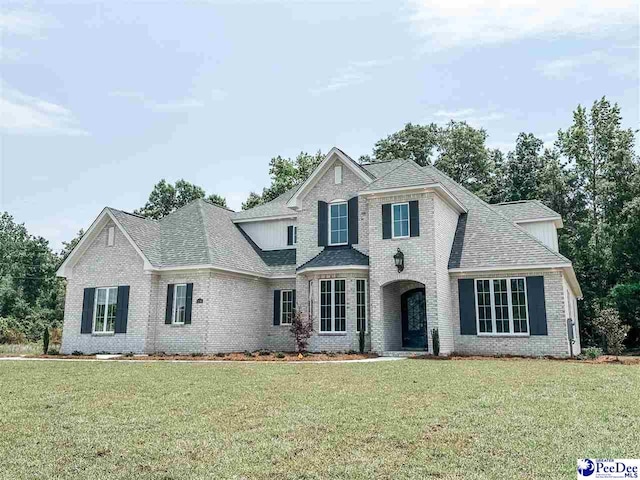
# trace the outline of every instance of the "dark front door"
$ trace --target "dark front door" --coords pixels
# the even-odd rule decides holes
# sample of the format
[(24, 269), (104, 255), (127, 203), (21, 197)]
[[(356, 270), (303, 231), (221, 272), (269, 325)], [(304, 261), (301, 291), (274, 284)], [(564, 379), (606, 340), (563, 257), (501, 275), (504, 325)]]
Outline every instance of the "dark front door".
[(406, 291), (401, 297), (402, 321), (402, 344), (403, 348), (411, 348), (427, 350), (428, 345), (427, 340), (427, 321), (426, 316), (425, 293), (424, 287)]

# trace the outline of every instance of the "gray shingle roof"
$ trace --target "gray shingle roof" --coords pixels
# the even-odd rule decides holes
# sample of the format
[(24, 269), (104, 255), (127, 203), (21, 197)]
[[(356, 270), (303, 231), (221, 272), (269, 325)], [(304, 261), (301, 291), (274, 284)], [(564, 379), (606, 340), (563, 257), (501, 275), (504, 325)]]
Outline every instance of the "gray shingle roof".
[(134, 242), (147, 258), (152, 265), (157, 266), (162, 264), (160, 242), (160, 226), (159, 222), (126, 212), (111, 208), (107, 208), (114, 216), (127, 232)]
[(296, 186), (277, 197), (274, 200), (247, 210), (232, 213), (232, 219), (237, 220), (286, 215), (296, 216), (296, 212), (292, 209), (286, 206), (286, 204), (297, 190), (300, 186)]
[(341, 246), (339, 247), (326, 247), (316, 256), (304, 264), (297, 268), (297, 270), (301, 270), (309, 268), (324, 267), (335, 267), (351, 265), (369, 265), (369, 257), (355, 249), (349, 246)]
[(245, 239), (268, 266), (273, 267), (275, 266), (296, 265), (296, 249), (262, 250), (240, 226), (236, 225), (236, 226)]
[(482, 200), (432, 166), (425, 166), (424, 169), (451, 192), (467, 209), (466, 217), (459, 220), (449, 261), (449, 268), (463, 268), (467, 269), (497, 267), (507, 267), (531, 265), (567, 264), (571, 262), (560, 254), (553, 251)]
[(430, 172), (422, 168), (414, 162), (409, 160), (392, 163), (384, 173), (381, 168), (379, 172), (384, 174), (368, 185), (363, 191), (372, 191), (403, 187), (434, 184), (438, 182)]
[(522, 200), (524, 201), (508, 202), (490, 205), (503, 215), (513, 221), (538, 219), (543, 218), (549, 218), (560, 219), (560, 214), (559, 214), (548, 207), (538, 200)]

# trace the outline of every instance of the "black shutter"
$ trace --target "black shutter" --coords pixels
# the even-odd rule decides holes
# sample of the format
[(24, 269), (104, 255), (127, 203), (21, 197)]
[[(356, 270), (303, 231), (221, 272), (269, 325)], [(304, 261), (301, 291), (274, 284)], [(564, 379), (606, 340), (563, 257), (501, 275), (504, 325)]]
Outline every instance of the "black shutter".
[(327, 246), (328, 242), (328, 208), (327, 203), (322, 201), (318, 201), (318, 246)]
[(116, 316), (115, 325), (115, 333), (126, 333), (127, 329), (128, 310), (129, 300), (129, 294), (130, 286), (119, 286), (117, 296)]
[(85, 288), (83, 298), (83, 305), (81, 321), (81, 334), (92, 334), (92, 326), (94, 305), (95, 293), (95, 288)]
[(295, 228), (291, 225), (287, 227), (287, 245), (293, 245), (293, 228)]
[(475, 302), (474, 279), (458, 279), (459, 310), (460, 320), (460, 331), (461, 335), (477, 335)]
[(280, 325), (280, 306), (281, 290), (274, 290), (274, 294), (273, 325)]
[(419, 236), (420, 232), (419, 206), (419, 202), (416, 200), (409, 202), (410, 231), (410, 236), (415, 237)]
[(391, 234), (391, 204), (382, 204), (382, 225), (383, 239), (390, 239), (392, 235)]
[(358, 198), (357, 196), (348, 200), (348, 245), (358, 244)]
[(530, 331), (531, 335), (548, 335), (545, 301), (544, 280), (543, 276), (534, 276), (532, 277), (526, 277), (526, 285)]
[(294, 288), (292, 291), (292, 296), (293, 308), (295, 314), (296, 306), (296, 291)]
[(173, 299), (174, 291), (174, 284), (168, 284), (167, 287), (166, 312), (165, 310), (165, 324), (171, 324), (172, 320)]
[(185, 324), (191, 324), (192, 312), (192, 307), (193, 287), (193, 283), (187, 283), (186, 288), (186, 294), (185, 317)]

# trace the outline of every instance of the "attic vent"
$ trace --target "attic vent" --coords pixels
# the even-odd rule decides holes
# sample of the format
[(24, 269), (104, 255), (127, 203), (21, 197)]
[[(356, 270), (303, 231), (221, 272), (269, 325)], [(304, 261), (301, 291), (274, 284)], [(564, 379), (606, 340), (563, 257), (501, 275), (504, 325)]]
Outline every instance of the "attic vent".
[(342, 165), (335, 165), (334, 170), (335, 184), (341, 184), (342, 182)]
[(115, 236), (115, 227), (113, 226), (109, 226), (107, 230), (107, 246), (114, 246)]

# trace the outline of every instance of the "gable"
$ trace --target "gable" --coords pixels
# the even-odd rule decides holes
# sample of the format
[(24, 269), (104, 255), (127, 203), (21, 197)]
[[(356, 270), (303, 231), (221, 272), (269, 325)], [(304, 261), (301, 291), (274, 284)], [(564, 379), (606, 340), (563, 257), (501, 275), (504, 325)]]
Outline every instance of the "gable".
[(109, 208), (105, 208), (91, 225), (85, 234), (64, 260), (56, 272), (57, 276), (69, 278), (73, 275), (74, 266), (83, 258), (86, 253), (96, 249), (100, 250), (98, 242), (103, 241), (106, 247), (106, 229), (110, 226), (114, 226), (116, 235), (114, 247), (107, 247), (115, 250), (115, 246), (124, 242), (133, 250), (142, 262), (142, 267), (147, 270), (152, 268), (152, 264), (122, 225), (117, 217)]
[(286, 205), (291, 208), (298, 208), (302, 199), (322, 180), (325, 185), (330, 183), (326, 176), (330, 176), (331, 183), (334, 183), (335, 177), (334, 166), (338, 165), (342, 166), (342, 185), (344, 185), (345, 178), (353, 176), (359, 180), (361, 186), (367, 185), (375, 178), (342, 151), (334, 147), (329, 152), (318, 166), (309, 177), (292, 196)]

